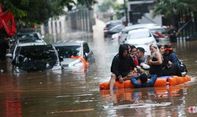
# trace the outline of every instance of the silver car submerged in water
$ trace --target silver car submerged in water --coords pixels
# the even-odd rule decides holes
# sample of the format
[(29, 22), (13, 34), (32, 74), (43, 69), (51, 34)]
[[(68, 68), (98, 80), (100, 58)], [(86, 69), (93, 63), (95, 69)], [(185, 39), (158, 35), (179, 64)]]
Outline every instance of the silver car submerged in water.
[(87, 42), (83, 41), (71, 41), (73, 40), (66, 42), (62, 42), (54, 44), (55, 47), (58, 52), (61, 63), (62, 68), (67, 69), (73, 69), (71, 70), (81, 69), (88, 66), (87, 65), (87, 64), (92, 61), (93, 57), (92, 55), (93, 55), (92, 51), (91, 51)]

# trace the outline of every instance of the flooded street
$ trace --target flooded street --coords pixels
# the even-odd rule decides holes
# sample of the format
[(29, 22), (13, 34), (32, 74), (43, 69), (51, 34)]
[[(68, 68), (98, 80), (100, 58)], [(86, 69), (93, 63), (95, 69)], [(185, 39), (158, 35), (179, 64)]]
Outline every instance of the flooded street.
[(197, 115), (197, 83), (196, 79), (197, 73), (197, 56), (196, 52), (197, 46), (197, 41), (191, 41), (179, 40), (174, 44), (178, 57), (181, 58), (188, 68), (189, 74), (192, 78), (192, 81), (183, 85), (166, 88), (165, 87), (157, 88), (129, 89), (115, 91), (113, 96), (110, 96), (108, 91), (99, 91), (99, 83), (110, 80), (110, 67), (113, 56), (117, 53), (118, 47), (119, 45), (117, 40), (103, 39), (103, 24), (97, 19), (97, 26), (94, 27), (94, 34), (93, 39), (86, 39), (93, 51), (95, 59), (95, 63), (91, 64), (88, 70), (84, 72), (83, 70), (75, 70), (71, 71), (65, 70), (40, 72), (13, 74), (10, 70), (9, 72), (0, 74), (0, 117), (128, 117), (132, 116), (145, 117), (185, 117), (183, 116), (194, 117)]

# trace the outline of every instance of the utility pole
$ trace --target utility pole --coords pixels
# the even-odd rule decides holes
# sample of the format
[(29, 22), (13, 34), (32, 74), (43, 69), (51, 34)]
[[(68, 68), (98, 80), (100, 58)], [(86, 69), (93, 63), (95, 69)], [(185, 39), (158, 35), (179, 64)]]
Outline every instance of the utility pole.
[(126, 0), (124, 0), (124, 4), (125, 16), (125, 24), (127, 27), (128, 23), (128, 16), (127, 5)]

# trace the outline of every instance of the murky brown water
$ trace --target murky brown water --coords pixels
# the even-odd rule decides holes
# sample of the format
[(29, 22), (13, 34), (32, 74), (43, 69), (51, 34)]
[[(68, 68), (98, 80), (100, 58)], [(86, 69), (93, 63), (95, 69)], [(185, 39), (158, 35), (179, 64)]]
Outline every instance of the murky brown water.
[(178, 55), (188, 67), (189, 73), (192, 77), (192, 81), (184, 85), (167, 88), (151, 88), (137, 89), (119, 90), (114, 93), (114, 96), (110, 96), (108, 91), (99, 91), (98, 83), (109, 80), (110, 72), (110, 67), (113, 56), (116, 54), (118, 48), (118, 44), (116, 40), (111, 40), (103, 39), (99, 31), (97, 31), (98, 35), (94, 35), (94, 39), (90, 39), (89, 42), (93, 50), (96, 60), (95, 64), (91, 64), (87, 72), (75, 71), (66, 71), (66, 70), (50, 72), (40, 72), (17, 74), (13, 74), (9, 72), (5, 74), (0, 74), (0, 116), (3, 117), (99, 117), (118, 117), (123, 116), (128, 117), (132, 116), (145, 117), (155, 117), (159, 116), (164, 117), (168, 116), (171, 117), (180, 117), (184, 116), (193, 117), (197, 116), (197, 111), (191, 107), (195, 106), (197, 110), (197, 82), (195, 81), (197, 73), (197, 56), (196, 52), (197, 48), (197, 41), (189, 41), (191, 42), (179, 41), (174, 44)]

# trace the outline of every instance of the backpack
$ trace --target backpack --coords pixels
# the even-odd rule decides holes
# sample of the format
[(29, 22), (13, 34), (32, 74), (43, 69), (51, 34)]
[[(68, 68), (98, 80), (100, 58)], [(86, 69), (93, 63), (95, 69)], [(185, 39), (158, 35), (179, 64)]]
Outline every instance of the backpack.
[(181, 62), (181, 65), (180, 63), (179, 68), (180, 72), (188, 72), (187, 68), (185, 64)]

